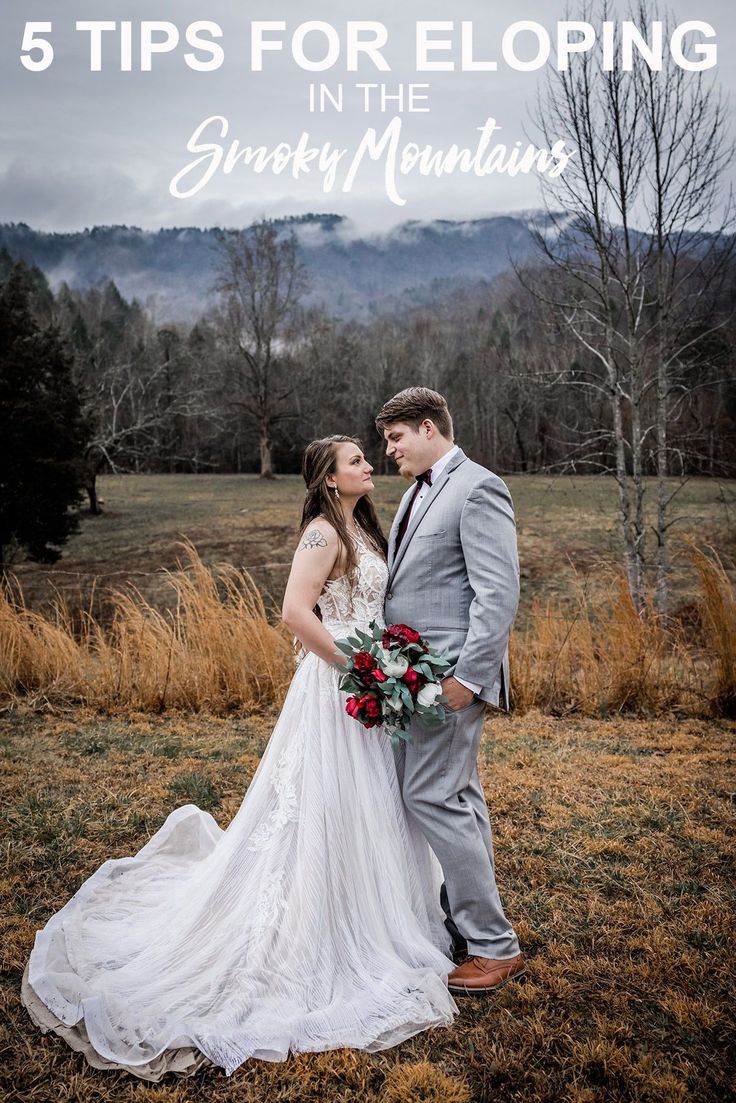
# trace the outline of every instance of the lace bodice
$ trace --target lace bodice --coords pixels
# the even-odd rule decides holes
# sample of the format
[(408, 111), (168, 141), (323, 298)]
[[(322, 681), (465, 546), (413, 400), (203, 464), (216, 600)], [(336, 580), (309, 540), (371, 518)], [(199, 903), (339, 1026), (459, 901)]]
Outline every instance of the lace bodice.
[(359, 536), (357, 576), (351, 592), (350, 581), (346, 575), (327, 581), (318, 601), (324, 627), (334, 635), (345, 634), (345, 629), (366, 628), (372, 620), (384, 624), (383, 606), (388, 577), (388, 570), (385, 560)]

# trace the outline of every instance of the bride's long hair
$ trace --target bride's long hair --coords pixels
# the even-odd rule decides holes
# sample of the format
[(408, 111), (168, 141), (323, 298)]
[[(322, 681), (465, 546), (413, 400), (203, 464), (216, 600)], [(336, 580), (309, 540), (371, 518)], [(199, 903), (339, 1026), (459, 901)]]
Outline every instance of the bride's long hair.
[[(300, 525), (300, 537), (309, 524), (319, 516), (325, 517), (334, 527), (345, 552), (346, 562), (346, 574), (352, 580), (358, 561), (356, 547), (348, 531), (342, 510), (334, 492), (327, 485), (327, 477), (335, 473), (337, 462), (336, 444), (353, 443), (363, 451), (362, 443), (358, 438), (342, 435), (333, 435), (311, 442), (303, 452), (302, 472), (307, 488)], [(387, 558), (388, 544), (369, 495), (364, 495), (357, 502), (353, 515), (357, 526), (371, 544)]]

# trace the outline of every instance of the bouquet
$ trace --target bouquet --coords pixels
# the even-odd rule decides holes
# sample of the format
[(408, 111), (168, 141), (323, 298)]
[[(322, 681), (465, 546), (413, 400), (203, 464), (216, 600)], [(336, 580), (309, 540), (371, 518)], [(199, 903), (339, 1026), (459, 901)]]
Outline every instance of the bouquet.
[(345, 710), (368, 729), (383, 724), (388, 730), (394, 749), (398, 748), (400, 737), (407, 742), (413, 741), (407, 729), (413, 717), (417, 716), (427, 723), (440, 723), (444, 717), (447, 699), (443, 696), (438, 676), (451, 665), (445, 656), (432, 651), (416, 630), (404, 624), (381, 628), (373, 620), (369, 626), (370, 632), (356, 630), (353, 636), (336, 641), (336, 646), (349, 660), (338, 687), (349, 694)]

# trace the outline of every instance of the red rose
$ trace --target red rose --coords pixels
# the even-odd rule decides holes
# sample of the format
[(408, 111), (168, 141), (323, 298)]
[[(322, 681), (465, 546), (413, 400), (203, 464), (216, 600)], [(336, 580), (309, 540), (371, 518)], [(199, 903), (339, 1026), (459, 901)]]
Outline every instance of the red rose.
[(372, 671), (376, 666), (376, 662), (375, 658), (365, 651), (361, 651), (356, 654), (353, 659), (353, 666), (356, 673), (360, 674)]
[(380, 683), (384, 682), (388, 680), (388, 676), (384, 672), (377, 667), (372, 673), (374, 682)]
[(359, 719), (360, 707), (360, 698), (353, 696), (347, 699), (346, 706), (346, 710), (354, 719)]
[(381, 722), (382, 711), (380, 702), (373, 693), (365, 693), (360, 696), (349, 697), (346, 706), (346, 710), (352, 717), (360, 722), (364, 727), (369, 728), (376, 726)]
[(404, 624), (399, 624), (390, 626), (384, 631), (382, 639), (382, 644), (384, 648), (389, 648), (396, 645), (403, 646), (409, 644), (422, 642), (420, 634), (414, 629)]
[(358, 652), (353, 659), (353, 673), (365, 687), (370, 687), (375, 681), (386, 680), (375, 676), (380, 673), (376, 659), (367, 652)]
[(401, 680), (408, 688), (412, 696), (415, 696), (424, 683), (424, 679), (415, 668), (410, 666), (402, 677)]
[(346, 706), (346, 711), (357, 720), (366, 728), (371, 728), (381, 723), (382, 713), (380, 702), (373, 693), (366, 693), (358, 697), (350, 697)]

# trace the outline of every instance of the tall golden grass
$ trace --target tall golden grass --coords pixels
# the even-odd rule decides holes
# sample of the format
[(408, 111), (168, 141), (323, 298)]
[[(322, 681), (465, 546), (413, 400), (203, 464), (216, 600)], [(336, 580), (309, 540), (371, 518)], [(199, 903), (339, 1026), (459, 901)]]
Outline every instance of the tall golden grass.
[(189, 563), (183, 571), (166, 572), (175, 596), (175, 609), (165, 613), (153, 608), (135, 588), (111, 594), (112, 622), (107, 631), (88, 614), (83, 614), (81, 631), (73, 632), (70, 609), (58, 598), (48, 618), (27, 608), (16, 581), (0, 595), (0, 695), (7, 700), (68, 701), (114, 710), (161, 711), (168, 707), (222, 711), (237, 707), (251, 710), (279, 702), (293, 669), (293, 653), (285, 630), (270, 623), (260, 593), (248, 573), (226, 564), (207, 569), (190, 543), (183, 544)]
[[(189, 562), (178, 572), (166, 572), (175, 596), (175, 608), (162, 613), (133, 588), (111, 594), (112, 622), (106, 629), (86, 611), (75, 628), (71, 612), (59, 597), (47, 616), (27, 608), (17, 581), (0, 592), (0, 697), (6, 702), (79, 703), (110, 710), (162, 711), (167, 708), (224, 712), (231, 708), (256, 709), (279, 704), (294, 668), (290, 641), (283, 626), (271, 622), (255, 584), (247, 572), (228, 565), (206, 568), (191, 543), (183, 544)], [(651, 603), (638, 614), (623, 578), (612, 577), (607, 600), (594, 602), (580, 585), (572, 602), (534, 603), (526, 628), (515, 630), (511, 639), (512, 689), (515, 709), (522, 712), (535, 708), (556, 715), (574, 713), (595, 716), (626, 712), (653, 715), (672, 710), (691, 715), (736, 715), (736, 597), (722, 561), (692, 546), (692, 556), (699, 584), (697, 607), (704, 644), (686, 638), (683, 628), (658, 616)]]
[(704, 640), (689, 638), (683, 625), (674, 619), (659, 616), (650, 598), (641, 614), (636, 610), (623, 575), (611, 576), (608, 598), (593, 601), (580, 585), (571, 604), (535, 602), (527, 629), (511, 635), (512, 683), (515, 705), (521, 712), (533, 707), (557, 715), (575, 712), (595, 716), (626, 712), (653, 715), (672, 710), (691, 715), (736, 716), (736, 595), (722, 562), (712, 548), (710, 556), (691, 543), (690, 558), (696, 570), (699, 588), (694, 607)]
[(702, 621), (708, 643), (709, 657), (712, 663), (710, 696), (713, 710), (717, 715), (736, 717), (736, 596), (720, 557), (711, 549), (712, 557), (706, 556), (703, 551), (693, 546), (692, 557), (699, 576), (701, 590), (703, 597), (702, 607), (703, 611)]
[(612, 577), (609, 597), (594, 602), (580, 586), (572, 603), (534, 603), (526, 630), (512, 634), (510, 649), (514, 705), (523, 712), (533, 707), (558, 716), (574, 712), (595, 717), (624, 712), (656, 715), (674, 708), (697, 716), (708, 710), (708, 691), (703, 687), (702, 658), (687, 645), (682, 632), (659, 617), (650, 599), (642, 613), (637, 612), (624, 577)]

